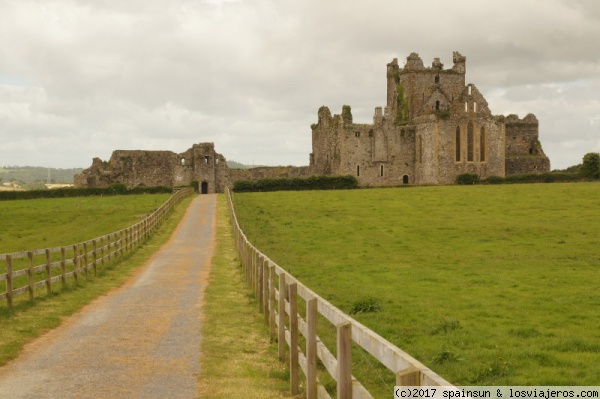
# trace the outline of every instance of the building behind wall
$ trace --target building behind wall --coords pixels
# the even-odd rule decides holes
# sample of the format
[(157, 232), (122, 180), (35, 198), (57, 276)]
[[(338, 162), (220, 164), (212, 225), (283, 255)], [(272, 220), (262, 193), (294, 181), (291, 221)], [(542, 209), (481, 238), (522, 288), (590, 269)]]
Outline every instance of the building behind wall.
[(312, 126), (313, 153), (309, 159), (317, 174), (356, 175), (361, 185), (377, 186), (405, 184), (452, 184), (458, 175), (466, 173), (478, 174), (482, 178), (519, 173), (541, 173), (550, 171), (549, 160), (544, 154), (538, 139), (538, 122), (534, 115), (528, 115), (522, 120), (513, 115), (508, 117), (492, 115), (485, 99), (474, 84), (466, 84), (466, 58), (455, 51), (452, 68), (446, 69), (437, 57), (430, 67), (425, 67), (420, 57), (414, 53), (409, 56), (405, 65), (400, 67), (396, 58), (387, 65), (387, 103), (384, 108), (376, 107), (372, 124), (355, 124), (349, 106), (344, 106), (341, 115), (333, 115), (325, 105), (318, 110), (318, 122)]

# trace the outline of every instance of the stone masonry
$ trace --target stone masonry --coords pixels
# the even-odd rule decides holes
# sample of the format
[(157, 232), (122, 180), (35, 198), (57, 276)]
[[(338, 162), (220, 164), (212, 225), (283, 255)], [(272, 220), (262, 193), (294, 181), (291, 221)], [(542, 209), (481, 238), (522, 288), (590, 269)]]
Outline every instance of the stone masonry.
[(550, 165), (538, 139), (538, 121), (531, 113), (521, 120), (515, 114), (505, 117), (492, 114), (485, 99), (473, 83), (465, 84), (466, 58), (456, 51), (453, 56), (453, 67), (446, 69), (437, 57), (429, 68), (425, 66), (416, 52), (408, 56), (405, 66), (400, 67), (397, 58), (387, 65), (387, 106), (375, 108), (372, 124), (353, 124), (350, 106), (344, 106), (341, 115), (333, 115), (325, 105), (318, 110), (318, 124), (312, 125), (312, 144), (311, 164), (318, 174), (355, 175), (362, 186), (377, 186), (407, 184), (452, 184), (459, 174), (476, 173), (482, 178), (519, 173), (541, 173), (550, 171)]
[(396, 58), (386, 66), (387, 102), (386, 107), (376, 107), (372, 124), (354, 124), (350, 106), (344, 106), (340, 115), (333, 115), (325, 105), (318, 110), (318, 122), (312, 125), (312, 150), (309, 167), (266, 167), (244, 170), (228, 168), (224, 156), (215, 152), (214, 143), (200, 143), (180, 154), (168, 151), (115, 150), (107, 163), (95, 157), (91, 166), (75, 177), (75, 186), (106, 186), (116, 183), (122, 183), (132, 186), (179, 186), (198, 181), (203, 193), (221, 192), (237, 180), (254, 180), (262, 178), (293, 177), (306, 177), (316, 175), (355, 175), (362, 186), (387, 186), (403, 184), (452, 184), (458, 175), (465, 173), (476, 173), (482, 178), (515, 174), (550, 172), (550, 162), (543, 152), (538, 133), (539, 125), (537, 118), (532, 113), (521, 119), (514, 115), (505, 116), (492, 114), (485, 99), (473, 83), (466, 84), (466, 57), (454, 51), (452, 68), (446, 69), (437, 57), (430, 67), (425, 67), (417, 53), (409, 54), (405, 65), (401, 67)]

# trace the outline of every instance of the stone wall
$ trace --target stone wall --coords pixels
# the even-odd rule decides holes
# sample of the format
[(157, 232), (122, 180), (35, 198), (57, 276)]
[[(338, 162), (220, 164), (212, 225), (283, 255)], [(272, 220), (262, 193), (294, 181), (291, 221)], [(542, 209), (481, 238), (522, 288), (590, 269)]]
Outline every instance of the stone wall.
[(529, 114), (520, 120), (517, 115), (508, 115), (505, 120), (506, 132), (506, 145), (505, 149), (506, 163), (506, 175), (530, 173), (544, 173), (550, 171), (550, 162), (543, 150), (539, 138), (539, 122), (533, 114)]

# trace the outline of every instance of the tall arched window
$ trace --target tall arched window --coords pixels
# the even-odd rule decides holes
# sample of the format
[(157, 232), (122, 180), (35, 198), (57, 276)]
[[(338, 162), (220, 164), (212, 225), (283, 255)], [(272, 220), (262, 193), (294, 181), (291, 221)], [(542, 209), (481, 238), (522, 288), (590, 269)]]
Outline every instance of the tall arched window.
[(455, 161), (460, 163), (461, 159), (461, 135), (460, 128), (458, 125), (456, 129), (455, 144)]
[(467, 162), (473, 162), (474, 160), (474, 139), (473, 126), (472, 122), (468, 122), (467, 141)]
[(480, 136), (480, 162), (486, 162), (486, 155), (487, 141), (486, 132), (484, 127), (481, 127)]

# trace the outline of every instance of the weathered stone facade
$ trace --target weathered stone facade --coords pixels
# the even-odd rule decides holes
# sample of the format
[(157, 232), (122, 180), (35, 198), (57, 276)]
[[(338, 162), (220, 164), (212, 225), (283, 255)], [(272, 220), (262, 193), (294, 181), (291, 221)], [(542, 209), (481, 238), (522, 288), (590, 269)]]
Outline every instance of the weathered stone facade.
[(76, 187), (98, 187), (109, 186), (115, 183), (123, 183), (129, 186), (177, 186), (190, 185), (192, 181), (198, 181), (201, 192), (206, 193), (222, 193), (226, 187), (230, 187), (237, 180), (253, 180), (263, 178), (292, 177), (307, 177), (313, 175), (312, 169), (308, 167), (260, 167), (249, 169), (230, 169), (227, 165), (225, 157), (215, 151), (213, 143), (194, 144), (188, 151), (179, 154), (169, 151), (119, 150), (114, 151), (109, 161), (105, 162), (94, 157), (92, 166), (74, 177)]
[(386, 108), (376, 107), (372, 124), (353, 124), (350, 106), (344, 106), (341, 115), (333, 115), (325, 105), (318, 111), (318, 123), (312, 126), (313, 151), (310, 163), (318, 174), (356, 175), (361, 185), (376, 186), (406, 184), (442, 184), (453, 183), (458, 175), (465, 173), (476, 173), (482, 178), (519, 173), (541, 173), (550, 171), (549, 160), (544, 154), (538, 139), (538, 121), (531, 113), (522, 120), (513, 115), (508, 117), (492, 115), (486, 100), (473, 84), (465, 84), (466, 58), (455, 51), (452, 68), (443, 70), (443, 64), (436, 58), (430, 67), (425, 67), (418, 54), (412, 53), (402, 69), (395, 58), (387, 67), (387, 103)]
[(267, 167), (244, 170), (228, 168), (224, 156), (215, 152), (213, 143), (195, 144), (185, 152), (178, 154), (168, 151), (114, 151), (108, 163), (94, 157), (92, 166), (75, 177), (75, 186), (106, 186), (118, 182), (133, 186), (145, 185), (149, 186), (162, 185), (171, 186), (188, 185), (197, 180), (203, 193), (222, 192), (236, 180), (284, 177), (306, 177), (314, 175), (355, 175), (362, 186), (380, 186), (406, 184), (452, 184), (458, 175), (465, 173), (476, 173), (482, 178), (514, 174), (550, 172), (550, 163), (543, 151), (538, 138), (539, 123), (532, 113), (521, 119), (514, 115), (504, 116), (492, 115), (485, 98), (473, 84), (466, 84), (466, 58), (455, 51), (452, 68), (446, 70), (438, 58), (427, 68), (416, 52), (408, 56), (406, 64), (400, 68), (397, 58), (387, 65), (387, 104), (384, 108), (376, 106), (372, 124), (354, 124), (350, 106), (344, 106), (340, 115), (333, 115), (325, 105), (318, 110), (318, 122), (312, 126), (312, 150), (309, 167)]

